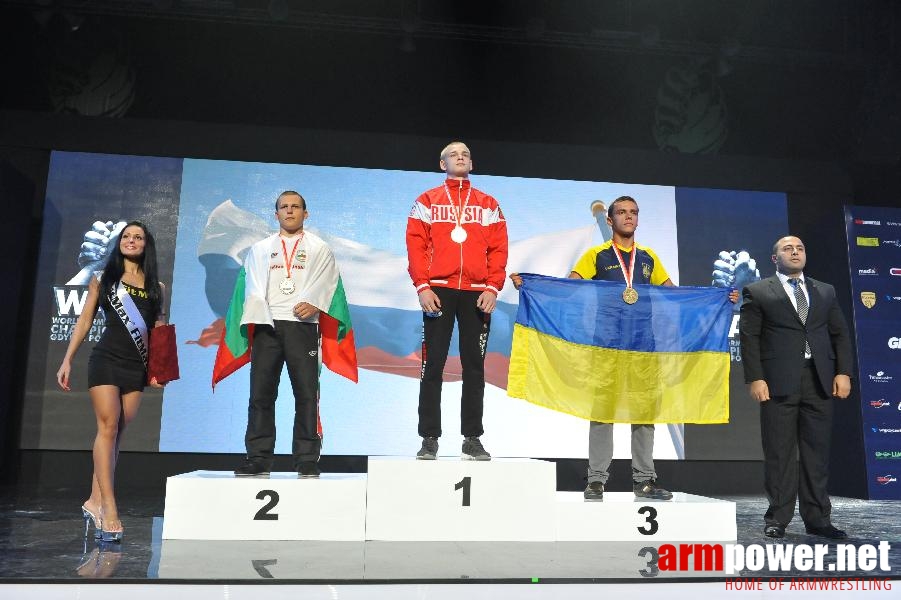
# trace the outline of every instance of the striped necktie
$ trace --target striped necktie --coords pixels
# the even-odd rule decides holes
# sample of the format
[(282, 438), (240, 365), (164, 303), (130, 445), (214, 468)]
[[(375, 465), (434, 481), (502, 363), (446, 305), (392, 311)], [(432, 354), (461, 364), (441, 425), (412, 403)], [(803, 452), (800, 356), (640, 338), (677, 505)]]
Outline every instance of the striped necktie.
[[(789, 281), (794, 290), (794, 297), (796, 301), (797, 312), (802, 323), (805, 324), (807, 319), (809, 306), (807, 299), (802, 288), (801, 282), (800, 278), (790, 278)], [(812, 354), (809, 344), (805, 339), (805, 356)]]

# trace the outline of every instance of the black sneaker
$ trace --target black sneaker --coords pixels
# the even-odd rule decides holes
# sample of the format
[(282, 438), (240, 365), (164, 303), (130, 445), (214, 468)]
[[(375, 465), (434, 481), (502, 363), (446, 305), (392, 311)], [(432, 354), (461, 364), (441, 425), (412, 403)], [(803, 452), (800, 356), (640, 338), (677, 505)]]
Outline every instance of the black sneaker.
[(491, 456), (484, 448), (479, 438), (480, 437), (465, 437), (462, 446), (462, 459), (466, 460), (487, 461), (491, 460)]
[(438, 448), (438, 442), (437, 438), (431, 437), (424, 437), (423, 440), (421, 449), (416, 453), (416, 459), (421, 460), (434, 460), (437, 458)]
[(234, 470), (234, 475), (238, 477), (268, 477), (270, 474), (270, 467), (266, 466), (261, 460), (255, 459), (245, 458), (244, 463)]
[(320, 474), (320, 470), (317, 463), (310, 461), (301, 462), (298, 470), (298, 476), (301, 478), (319, 478)]
[(648, 481), (638, 482), (633, 481), (633, 492), (635, 496), (645, 498), (660, 500), (669, 500), (673, 498), (673, 493), (656, 485), (656, 480), (646, 480)]
[(584, 497), (585, 501), (602, 501), (605, 489), (605, 487), (603, 483), (599, 481), (595, 481), (587, 483), (588, 484), (584, 491)]

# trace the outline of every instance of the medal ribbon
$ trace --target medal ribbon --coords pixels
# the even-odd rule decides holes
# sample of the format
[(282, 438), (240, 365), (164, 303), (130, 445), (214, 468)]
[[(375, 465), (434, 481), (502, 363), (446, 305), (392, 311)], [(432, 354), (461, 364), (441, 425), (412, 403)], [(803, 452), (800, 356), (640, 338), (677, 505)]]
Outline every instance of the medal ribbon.
[(303, 237), (303, 233), (301, 233), (300, 237), (296, 240), (293, 247), (290, 255), (288, 254), (286, 246), (284, 239), (280, 239), (285, 259), (286, 270), (287, 272), (286, 277), (290, 279), (291, 277), (291, 265), (292, 265), (296, 250)]
[(632, 283), (634, 278), (634, 270), (636, 255), (636, 246), (633, 241), (630, 258), (630, 264), (628, 270), (626, 269), (625, 262), (619, 249), (615, 241), (612, 245), (615, 254), (621, 267), (627, 288), (631, 288), (633, 287)]
[(460, 195), (460, 189), (462, 185), (458, 189), (458, 203), (455, 205), (451, 197), (447, 183), (444, 184), (447, 197), (451, 205), (454, 209), (457, 227), (462, 228), (462, 215), (468, 205), (473, 186), (470, 185), (465, 201), (461, 202)]

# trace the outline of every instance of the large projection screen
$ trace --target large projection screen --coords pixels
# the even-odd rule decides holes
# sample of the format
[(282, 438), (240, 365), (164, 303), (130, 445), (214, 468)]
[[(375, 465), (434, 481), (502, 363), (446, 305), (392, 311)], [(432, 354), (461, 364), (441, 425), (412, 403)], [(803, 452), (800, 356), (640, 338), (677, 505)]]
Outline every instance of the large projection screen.
[[(410, 455), (418, 448), (417, 409), (421, 316), (415, 292), (408, 276), (404, 236), (408, 212), (419, 193), (443, 183), (444, 173), (323, 166), (53, 152), (49, 171), (32, 325), (20, 447), (28, 449), (89, 449), (95, 426), (86, 387), (87, 359), (104, 325), (100, 316), (73, 364), (72, 392), (62, 392), (54, 378), (85, 296), (88, 275), (94, 266), (81, 248), (95, 222), (112, 224), (137, 218), (147, 223), (156, 237), (162, 279), (171, 289), (170, 321), (177, 326), (182, 378), (160, 392), (147, 388), (143, 411), (132, 426), (125, 449), (185, 453), (243, 453), (250, 369), (240, 370), (211, 390), (211, 373), (224, 314), (241, 261), (250, 244), (275, 231), (274, 200), (283, 189), (298, 189), (307, 200), (310, 216), (305, 226), (329, 242), (341, 270), (351, 311), (361, 371), (356, 385), (324, 369), (320, 380), (324, 455)], [(785, 193), (685, 188), (646, 184), (522, 178), (474, 173), (473, 185), (498, 199), (508, 223), (510, 254), (508, 270), (566, 276), (581, 253), (610, 236), (605, 224), (590, 212), (591, 202), (628, 195), (638, 199), (641, 213), (636, 240), (656, 250), (675, 283), (683, 285), (711, 285), (714, 263), (722, 252), (745, 252), (760, 263), (761, 277), (769, 274), (771, 243), (788, 230)], [(485, 444), (495, 456), (584, 458), (587, 451), (587, 422), (507, 397), (505, 390), (512, 331), (519, 295), (507, 282), (493, 316), (486, 367)], [(755, 409), (742, 384), (736, 310), (732, 331), (731, 422), (721, 426), (657, 425), (656, 458), (759, 459), (759, 428)], [(442, 405), (446, 447), (456, 449), (459, 432), (459, 365), (454, 338), (446, 371)], [(293, 403), (288, 377), (283, 373), (277, 405), (277, 453), (290, 454)], [(616, 457), (629, 456), (629, 426), (617, 426)]]

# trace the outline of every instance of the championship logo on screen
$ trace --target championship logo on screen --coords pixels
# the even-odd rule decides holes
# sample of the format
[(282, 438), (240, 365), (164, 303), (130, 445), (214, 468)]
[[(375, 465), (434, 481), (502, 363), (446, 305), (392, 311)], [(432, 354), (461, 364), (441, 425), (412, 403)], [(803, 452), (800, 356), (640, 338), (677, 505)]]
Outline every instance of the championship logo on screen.
[(888, 340), (888, 348), (896, 350), (901, 349), (901, 338), (897, 337), (890, 337)]
[(865, 269), (858, 269), (858, 276), (878, 276), (878, 270), (874, 268), (870, 267)]
[(874, 292), (866, 291), (862, 291), (860, 294), (861, 301), (866, 308), (871, 309), (876, 303), (876, 295)]
[[(97, 277), (102, 271), (107, 260), (110, 244), (115, 242), (126, 223), (109, 221), (105, 222), (97, 221), (85, 234), (75, 262), (79, 269), (64, 285), (53, 287), (55, 313), (51, 318), (49, 338), (51, 341), (66, 342), (70, 339), (76, 323), (84, 308), (88, 293), (88, 286), (92, 277)], [(105, 329), (105, 322), (101, 312), (97, 314), (85, 339), (90, 342), (97, 342)]]
[(869, 380), (874, 383), (886, 383), (892, 381), (893, 377), (880, 370), (873, 374), (868, 375)]
[(856, 239), (856, 243), (858, 246), (875, 247), (879, 247), (879, 239), (874, 237), (864, 237), (858, 236)]
[(874, 400), (870, 401), (869, 403), (871, 407), (879, 409), (892, 404), (887, 401), (883, 398), (884, 399)]
[(887, 474), (885, 475), (881, 475), (876, 477), (876, 483), (883, 485), (888, 485), (897, 482), (897, 477), (891, 474)]
[(881, 221), (877, 220), (870, 220), (856, 219), (855, 218), (854, 223), (858, 225), (881, 225)]

